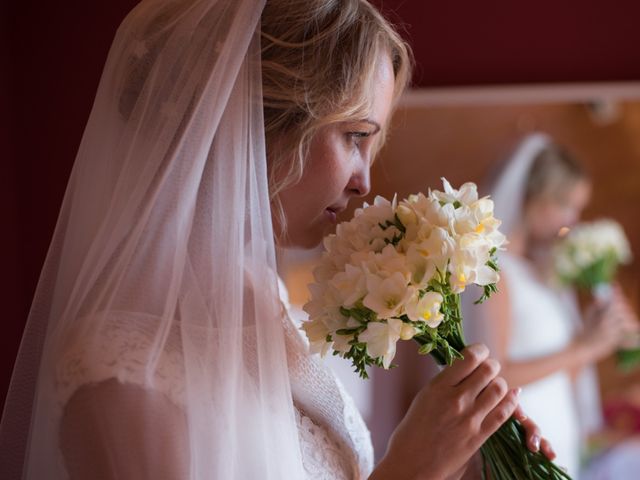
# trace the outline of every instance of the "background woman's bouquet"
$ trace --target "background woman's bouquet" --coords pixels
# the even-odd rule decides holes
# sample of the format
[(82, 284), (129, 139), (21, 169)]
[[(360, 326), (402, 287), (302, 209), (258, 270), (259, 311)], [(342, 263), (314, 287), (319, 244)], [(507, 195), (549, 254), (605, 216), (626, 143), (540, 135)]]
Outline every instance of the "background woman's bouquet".
[(586, 223), (579, 224), (572, 229), (557, 246), (554, 252), (556, 272), (563, 283), (591, 290), (598, 294), (598, 289), (605, 290), (610, 286), (616, 275), (618, 267), (622, 264), (630, 262), (632, 257), (629, 243), (623, 229), (617, 222), (607, 219)]
[[(589, 291), (601, 302), (605, 302), (610, 299), (612, 292), (612, 285), (620, 265), (631, 262), (632, 257), (629, 242), (621, 225), (611, 219), (604, 219), (596, 221), (578, 224), (569, 233), (556, 247), (554, 251), (554, 262), (556, 274), (563, 284)], [(630, 346), (618, 352), (618, 358), (622, 367), (630, 367), (640, 363), (640, 349), (637, 337)]]
[[(302, 326), (310, 341), (312, 351), (325, 354), (331, 349), (334, 354), (350, 360), (361, 377), (367, 378), (366, 368), (371, 365), (389, 368), (395, 355), (397, 341), (414, 339), (417, 343), (419, 353), (432, 355), (440, 365), (451, 365), (465, 347), (459, 296), (469, 284), (483, 286), (483, 293), (476, 303), (483, 302), (495, 292), (499, 278), (496, 254), (507, 240), (499, 230), (500, 221), (493, 216), (493, 202), (488, 198), (478, 198), (476, 185), (467, 182), (457, 191), (444, 179), (444, 191), (431, 191), (426, 195), (419, 193), (399, 202), (377, 197), (373, 203), (357, 210), (353, 219), (338, 225), (336, 234), (326, 237), (321, 263), (314, 272), (315, 283), (310, 285), (311, 299), (304, 307), (310, 318)], [(495, 480), (570, 478), (540, 453), (533, 454), (525, 446), (522, 426), (514, 419), (510, 419), (481, 448), (485, 468)]]

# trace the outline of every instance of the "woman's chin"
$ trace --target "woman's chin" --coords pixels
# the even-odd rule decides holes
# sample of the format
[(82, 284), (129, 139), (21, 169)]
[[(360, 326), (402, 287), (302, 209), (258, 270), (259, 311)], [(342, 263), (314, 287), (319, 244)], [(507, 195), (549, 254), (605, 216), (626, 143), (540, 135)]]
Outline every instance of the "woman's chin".
[(290, 232), (283, 238), (278, 238), (276, 242), (279, 247), (304, 250), (310, 250), (315, 248), (320, 245), (325, 235), (331, 233), (333, 226), (330, 225), (323, 229), (321, 228), (316, 228), (307, 230), (300, 232)]

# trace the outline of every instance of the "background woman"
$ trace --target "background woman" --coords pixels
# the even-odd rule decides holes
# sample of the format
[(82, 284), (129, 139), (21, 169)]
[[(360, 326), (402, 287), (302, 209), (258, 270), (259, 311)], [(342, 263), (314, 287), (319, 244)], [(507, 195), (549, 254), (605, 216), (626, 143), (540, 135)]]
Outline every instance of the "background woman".
[(502, 231), (509, 237), (508, 250), (499, 256), (502, 275), (499, 295), (479, 308), (469, 308), (466, 320), (475, 333), (474, 338), (486, 341), (502, 364), (502, 374), (510, 385), (522, 386), (522, 406), (539, 422), (558, 454), (557, 464), (566, 466), (573, 476), (578, 476), (580, 459), (584, 451), (586, 436), (602, 427), (597, 385), (593, 364), (618, 348), (625, 332), (635, 329), (636, 318), (621, 293), (617, 290), (611, 303), (591, 305), (581, 316), (571, 292), (559, 288), (553, 278), (552, 249), (561, 228), (570, 227), (577, 222), (590, 197), (591, 183), (585, 171), (574, 158), (545, 135), (535, 133), (525, 138), (496, 180), (491, 195), (496, 205), (496, 217), (503, 219)]

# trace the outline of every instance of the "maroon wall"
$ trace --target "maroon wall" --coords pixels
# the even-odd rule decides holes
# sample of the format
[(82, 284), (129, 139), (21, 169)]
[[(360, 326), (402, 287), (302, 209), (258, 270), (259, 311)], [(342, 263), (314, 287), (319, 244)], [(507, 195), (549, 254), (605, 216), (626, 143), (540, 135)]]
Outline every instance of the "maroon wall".
[(2, 89), (1, 171), (0, 200), (3, 225), (0, 237), (0, 294), (3, 324), (0, 339), (0, 399), (4, 399), (23, 328), (53, 230), (68, 177), (92, 103), (109, 46), (119, 22), (137, 2), (133, 0), (42, 2), (23, 0), (19, 2), (4, 2), (2, 17), (4, 22), (2, 47), (10, 51), (3, 51), (0, 85)]
[(438, 86), (557, 82), (577, 82), (635, 80), (640, 79), (640, 3), (635, 0), (620, 0), (614, 3), (601, 0), (546, 0), (526, 1), (498, 0), (469, 1), (453, 0), (373, 0), (385, 10), (389, 10), (407, 24), (405, 34), (413, 47), (418, 66), (415, 78), (417, 84), (424, 86)]
[[(67, 179), (91, 105), (108, 48), (118, 23), (137, 2), (133, 0), (110, 0), (51, 2), (22, 1), (4, 2), (2, 16), (2, 58), (0, 110), (3, 124), (0, 134), (1, 150), (0, 218), (2, 222), (0, 241), (0, 296), (3, 326), (0, 341), (0, 400), (4, 396), (26, 316), (53, 229)], [(531, 82), (640, 80), (640, 29), (638, 25), (640, 6), (635, 0), (620, 0), (616, 2), (539, 0), (535, 2), (514, 2), (510, 0), (487, 0), (482, 2), (421, 0), (383, 1), (386, 10), (394, 10), (407, 24), (406, 33), (414, 47), (418, 64), (416, 80), (422, 86), (440, 86)]]

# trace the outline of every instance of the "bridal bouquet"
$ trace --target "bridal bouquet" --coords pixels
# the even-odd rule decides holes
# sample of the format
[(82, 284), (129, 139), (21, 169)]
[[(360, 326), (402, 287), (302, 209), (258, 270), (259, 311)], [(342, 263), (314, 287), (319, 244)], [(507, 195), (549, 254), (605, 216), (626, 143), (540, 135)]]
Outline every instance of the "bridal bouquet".
[(554, 252), (556, 272), (563, 283), (591, 290), (598, 296), (600, 291), (606, 291), (613, 280), (620, 264), (627, 263), (631, 260), (631, 250), (623, 229), (618, 223), (612, 220), (601, 220), (588, 223), (582, 223), (573, 228), (567, 236), (559, 243)]
[[(557, 275), (563, 284), (572, 285), (585, 290), (589, 290), (595, 297), (603, 301), (609, 300), (611, 293), (611, 285), (616, 275), (618, 267), (622, 264), (630, 262), (632, 258), (629, 243), (624, 231), (620, 224), (612, 220), (605, 219), (588, 223), (582, 223), (573, 228), (567, 236), (559, 243), (554, 251), (554, 264)], [(631, 367), (640, 362), (640, 349), (637, 345), (639, 339), (635, 339), (636, 346), (618, 351), (618, 358), (622, 367)]]
[[(377, 197), (373, 203), (357, 210), (353, 219), (338, 225), (336, 233), (325, 238), (322, 261), (314, 272), (315, 283), (310, 285), (311, 299), (304, 307), (310, 318), (303, 325), (313, 351), (324, 355), (329, 351), (350, 360), (361, 377), (367, 378), (366, 368), (371, 365), (389, 368), (394, 357), (398, 340), (415, 340), (419, 353), (432, 355), (439, 364), (451, 365), (465, 347), (462, 325), (460, 295), (468, 285), (475, 284), (483, 287), (483, 293), (476, 303), (483, 302), (495, 292), (499, 278), (496, 254), (507, 240), (499, 230), (500, 221), (493, 216), (493, 202), (488, 198), (478, 198), (476, 185), (467, 182), (457, 191), (444, 179), (444, 191), (430, 191), (427, 195), (420, 193), (399, 202)], [(496, 480), (529, 479), (569, 479), (566, 474), (540, 453), (533, 454), (525, 447), (522, 426), (511, 418), (483, 446), (481, 451), (486, 471)]]

